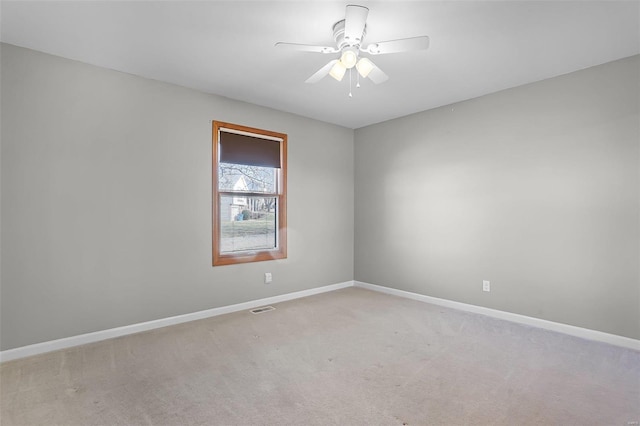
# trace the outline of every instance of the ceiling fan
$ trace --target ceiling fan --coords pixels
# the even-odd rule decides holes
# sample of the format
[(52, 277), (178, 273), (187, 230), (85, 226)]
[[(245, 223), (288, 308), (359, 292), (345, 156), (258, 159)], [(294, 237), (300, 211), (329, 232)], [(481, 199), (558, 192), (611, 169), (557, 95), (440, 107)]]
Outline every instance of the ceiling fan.
[(429, 36), (423, 36), (371, 43), (366, 46), (363, 45), (367, 27), (366, 22), (369, 11), (367, 7), (355, 5), (347, 5), (345, 19), (336, 22), (333, 26), (333, 34), (336, 47), (279, 42), (274, 45), (278, 48), (300, 51), (326, 54), (341, 53), (340, 58), (332, 60), (307, 79), (305, 83), (316, 83), (328, 74), (338, 81), (342, 81), (347, 69), (351, 70), (355, 66), (359, 76), (370, 79), (374, 84), (380, 84), (387, 80), (388, 76), (369, 59), (359, 55), (363, 53), (378, 55), (428, 49), (429, 45)]

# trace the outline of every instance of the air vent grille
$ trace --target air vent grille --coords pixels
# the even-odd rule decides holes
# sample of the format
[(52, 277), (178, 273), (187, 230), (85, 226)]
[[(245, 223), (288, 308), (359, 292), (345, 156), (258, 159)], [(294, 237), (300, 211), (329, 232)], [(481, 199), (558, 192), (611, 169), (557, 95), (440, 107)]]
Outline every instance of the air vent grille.
[(254, 314), (258, 314), (271, 311), (277, 309), (271, 306), (267, 306), (265, 307), (261, 307), (250, 310), (251, 313)]

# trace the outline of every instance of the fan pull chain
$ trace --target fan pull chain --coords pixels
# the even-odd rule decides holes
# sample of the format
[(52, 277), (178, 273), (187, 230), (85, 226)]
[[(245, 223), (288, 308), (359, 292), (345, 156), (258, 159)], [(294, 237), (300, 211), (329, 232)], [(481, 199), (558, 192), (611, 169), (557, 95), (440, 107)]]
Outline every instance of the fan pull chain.
[(357, 81), (356, 88), (360, 88), (359, 77), (360, 76), (359, 71), (356, 75), (357, 77)]
[(349, 97), (351, 98), (353, 97), (351, 89), (352, 83), (352, 68), (350, 68), (349, 71)]

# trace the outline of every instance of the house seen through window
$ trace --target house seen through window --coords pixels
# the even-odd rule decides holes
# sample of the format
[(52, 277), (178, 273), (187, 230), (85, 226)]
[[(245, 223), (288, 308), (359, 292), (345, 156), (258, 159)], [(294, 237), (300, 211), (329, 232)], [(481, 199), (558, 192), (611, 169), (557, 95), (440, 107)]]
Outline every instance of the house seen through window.
[(213, 265), (219, 265), (286, 258), (286, 135), (278, 133), (231, 124), (214, 121), (213, 154), (214, 187), (213, 202), (214, 229), (213, 242)]

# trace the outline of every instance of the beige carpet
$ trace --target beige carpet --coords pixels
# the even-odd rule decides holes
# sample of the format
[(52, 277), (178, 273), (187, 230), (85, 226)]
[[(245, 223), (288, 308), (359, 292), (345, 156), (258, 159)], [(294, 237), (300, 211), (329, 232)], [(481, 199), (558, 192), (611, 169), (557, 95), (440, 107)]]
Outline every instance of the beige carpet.
[(260, 424), (305, 425), (427, 425), (487, 424), (496, 425), (629, 425), (640, 420), (640, 353), (489, 318), (354, 288), (278, 304), (276, 310), (258, 315), (240, 312), (1, 364), (1, 425), (256, 425)]

